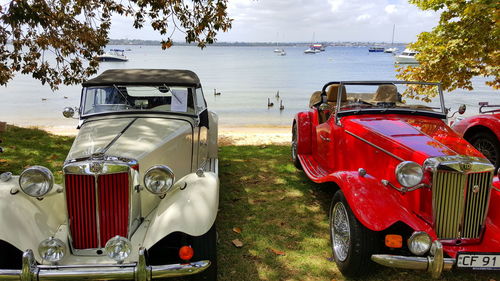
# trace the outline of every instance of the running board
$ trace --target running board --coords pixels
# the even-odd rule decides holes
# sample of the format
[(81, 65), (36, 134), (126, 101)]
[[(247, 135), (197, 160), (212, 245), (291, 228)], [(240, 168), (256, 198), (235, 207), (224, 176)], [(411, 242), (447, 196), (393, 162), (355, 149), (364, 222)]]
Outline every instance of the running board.
[(329, 173), (314, 159), (312, 155), (298, 155), (298, 158), (303, 167), (304, 171), (311, 180), (318, 183), (324, 182), (326, 181), (325, 177), (327, 177)]

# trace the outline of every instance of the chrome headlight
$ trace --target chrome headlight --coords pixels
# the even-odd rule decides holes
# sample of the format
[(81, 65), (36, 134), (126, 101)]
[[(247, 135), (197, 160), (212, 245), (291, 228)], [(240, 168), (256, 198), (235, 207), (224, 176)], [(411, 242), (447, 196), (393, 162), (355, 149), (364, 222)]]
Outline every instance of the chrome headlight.
[(116, 235), (118, 236), (112, 237), (114, 238), (109, 239), (105, 246), (105, 252), (109, 258), (113, 259), (119, 263), (121, 263), (130, 255), (132, 246), (130, 241), (126, 238)]
[(426, 232), (418, 231), (419, 232), (414, 232), (408, 240), (408, 247), (411, 252), (416, 255), (420, 256), (425, 254), (430, 248), (432, 243), (432, 239), (431, 238)]
[(22, 191), (26, 194), (33, 197), (42, 197), (46, 195), (52, 189), (54, 182), (54, 178), (52, 172), (48, 169), (42, 166), (33, 166), (24, 170), (21, 174), (19, 178), (19, 184)]
[(418, 164), (414, 162), (410, 161), (404, 161), (399, 164), (396, 168), (395, 172), (397, 180), (402, 186), (407, 187), (411, 187), (415, 186), (421, 182), (423, 178), (423, 171), (422, 167)]
[(169, 167), (161, 165), (157, 165), (150, 168), (146, 173), (144, 177), (144, 184), (147, 189), (153, 194), (162, 195), (169, 191), (174, 183), (175, 179), (173, 171)]
[(57, 262), (61, 260), (65, 255), (65, 253), (66, 249), (64, 244), (61, 240), (56, 238), (51, 237), (39, 243), (38, 251), (42, 259), (51, 262)]

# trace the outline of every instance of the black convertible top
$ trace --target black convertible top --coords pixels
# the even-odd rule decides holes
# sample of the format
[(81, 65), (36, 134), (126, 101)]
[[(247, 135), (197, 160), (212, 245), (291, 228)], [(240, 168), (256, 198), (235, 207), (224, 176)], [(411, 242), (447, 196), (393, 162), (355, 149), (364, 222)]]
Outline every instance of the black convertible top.
[(200, 86), (200, 81), (197, 75), (193, 72), (189, 70), (161, 69), (111, 69), (105, 71), (98, 76), (82, 83), (83, 87), (96, 86), (127, 85), (164, 85), (187, 86), (192, 86), (196, 87)]

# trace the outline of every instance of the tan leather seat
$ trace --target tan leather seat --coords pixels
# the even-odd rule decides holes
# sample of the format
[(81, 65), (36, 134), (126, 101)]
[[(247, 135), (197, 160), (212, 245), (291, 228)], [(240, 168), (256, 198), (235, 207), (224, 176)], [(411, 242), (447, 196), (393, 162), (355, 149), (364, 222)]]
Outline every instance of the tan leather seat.
[[(328, 87), (326, 92), (327, 96), (327, 101), (330, 105), (330, 103), (335, 103), (336, 105), (340, 84), (333, 84)], [(345, 86), (342, 86), (341, 98), (341, 102), (346, 102), (347, 100), (346, 90)]]
[(398, 93), (397, 88), (395, 85), (389, 84), (385, 84), (387, 85), (379, 85), (379, 86), (374, 96), (372, 101), (375, 102), (382, 102), (395, 103), (399, 101), (398, 98)]
[(310, 99), (309, 106), (310, 108), (321, 103), (321, 91), (315, 91), (312, 95)]

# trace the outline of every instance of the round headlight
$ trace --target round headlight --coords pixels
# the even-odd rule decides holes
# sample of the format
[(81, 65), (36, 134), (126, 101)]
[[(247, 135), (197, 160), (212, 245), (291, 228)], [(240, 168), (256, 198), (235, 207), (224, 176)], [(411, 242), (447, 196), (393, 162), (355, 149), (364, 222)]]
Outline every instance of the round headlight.
[(407, 187), (411, 187), (415, 186), (421, 182), (423, 177), (423, 171), (422, 167), (418, 164), (414, 162), (410, 161), (404, 161), (399, 164), (396, 168), (396, 177), (398, 181), (402, 186)]
[(131, 246), (132, 248), (131, 242), (127, 239), (118, 235), (114, 237), (110, 239), (109, 239), (105, 246), (105, 252), (109, 258), (113, 259), (119, 263), (123, 262), (130, 254), (131, 252)]
[(149, 169), (146, 173), (144, 177), (144, 184), (147, 189), (153, 194), (162, 195), (169, 191), (173, 184), (175, 180), (174, 173), (170, 168), (166, 166), (158, 165), (159, 166), (154, 166)]
[(21, 174), (19, 178), (19, 184), (22, 191), (26, 194), (33, 197), (42, 197), (48, 193), (52, 189), (54, 182), (54, 178), (52, 172), (48, 169), (42, 166), (33, 166), (24, 170)]
[(432, 242), (432, 240), (430, 236), (425, 232), (414, 232), (408, 240), (408, 247), (410, 251), (414, 254), (419, 256), (423, 255), (430, 249)]
[(45, 240), (44, 240), (39, 244), (38, 251), (42, 259), (53, 263), (62, 260), (65, 255), (65, 251), (66, 251), (64, 243), (59, 239), (51, 237)]

